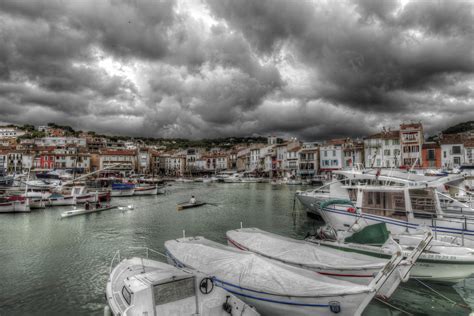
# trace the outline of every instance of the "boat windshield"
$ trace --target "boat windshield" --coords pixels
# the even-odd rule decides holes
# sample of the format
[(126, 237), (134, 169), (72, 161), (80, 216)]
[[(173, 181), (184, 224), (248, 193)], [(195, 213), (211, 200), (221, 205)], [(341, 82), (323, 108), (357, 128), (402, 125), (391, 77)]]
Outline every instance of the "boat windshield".
[(182, 300), (195, 295), (195, 286), (194, 277), (182, 279), (165, 283), (158, 284), (154, 286), (154, 297), (156, 305), (161, 305)]
[(130, 291), (125, 287), (127, 286), (123, 286), (122, 291), (122, 295), (127, 304), (130, 305), (131, 301), (131, 295)]

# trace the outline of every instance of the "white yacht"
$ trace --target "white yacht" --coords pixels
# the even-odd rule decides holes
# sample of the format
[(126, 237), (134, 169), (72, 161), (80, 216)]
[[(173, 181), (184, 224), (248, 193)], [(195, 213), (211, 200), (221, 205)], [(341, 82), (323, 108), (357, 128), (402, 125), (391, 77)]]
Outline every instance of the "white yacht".
[(362, 227), (377, 223), (386, 223), (391, 233), (398, 233), (415, 232), (423, 226), (428, 226), (433, 230), (436, 240), (438, 234), (448, 235), (456, 237), (456, 243), (469, 246), (474, 246), (474, 210), (467, 205), (447, 195), (446, 187), (462, 182), (464, 177), (458, 174), (441, 177), (432, 177), (391, 170), (342, 170), (333, 172), (341, 178), (315, 190), (296, 193), (297, 199), (312, 212), (319, 214), (325, 221), (337, 229), (346, 230), (356, 224)]

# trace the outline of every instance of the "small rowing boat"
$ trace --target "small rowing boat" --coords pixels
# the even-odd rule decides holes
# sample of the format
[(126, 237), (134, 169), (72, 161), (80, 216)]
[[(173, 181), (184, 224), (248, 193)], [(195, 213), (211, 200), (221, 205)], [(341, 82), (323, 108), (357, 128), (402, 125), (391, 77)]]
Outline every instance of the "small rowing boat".
[(117, 208), (117, 206), (113, 205), (108, 205), (104, 207), (103, 207), (87, 209), (84, 208), (80, 209), (75, 209), (61, 213), (61, 218), (69, 217), (86, 214), (93, 213), (101, 212), (104, 211)]
[(185, 202), (177, 204), (177, 210), (181, 210), (190, 208), (199, 207), (204, 205), (208, 203), (205, 202), (197, 201), (195, 203)]

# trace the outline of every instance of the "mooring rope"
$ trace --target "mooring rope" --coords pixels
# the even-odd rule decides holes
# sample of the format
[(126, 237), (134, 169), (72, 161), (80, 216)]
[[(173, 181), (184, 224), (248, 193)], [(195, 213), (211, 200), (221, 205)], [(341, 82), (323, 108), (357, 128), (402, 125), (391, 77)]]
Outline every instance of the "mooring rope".
[(389, 303), (388, 302), (381, 299), (377, 297), (375, 297), (375, 299), (382, 303), (386, 305), (407, 315), (415, 316), (413, 315), (415, 314), (412, 314), (404, 310)]
[(454, 305), (456, 305), (466, 309), (471, 309), (468, 305), (459, 303), (449, 298), (443, 294), (437, 291), (425, 283), (420, 280), (416, 278), (414, 278), (415, 280), (427, 288), (432, 291), (436, 294), (443, 298)]

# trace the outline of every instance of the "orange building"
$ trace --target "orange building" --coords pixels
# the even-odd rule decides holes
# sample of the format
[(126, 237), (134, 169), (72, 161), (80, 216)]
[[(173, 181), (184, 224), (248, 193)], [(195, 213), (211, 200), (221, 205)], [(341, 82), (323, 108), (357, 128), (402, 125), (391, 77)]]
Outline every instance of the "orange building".
[(442, 152), (441, 147), (438, 143), (434, 142), (427, 142), (422, 145), (422, 168), (441, 168), (442, 164), (441, 160), (441, 156)]

